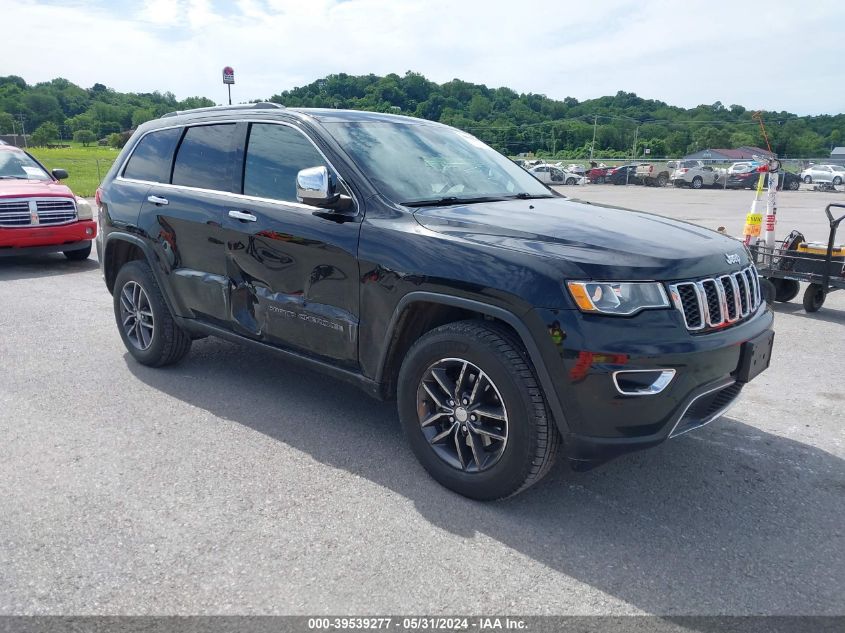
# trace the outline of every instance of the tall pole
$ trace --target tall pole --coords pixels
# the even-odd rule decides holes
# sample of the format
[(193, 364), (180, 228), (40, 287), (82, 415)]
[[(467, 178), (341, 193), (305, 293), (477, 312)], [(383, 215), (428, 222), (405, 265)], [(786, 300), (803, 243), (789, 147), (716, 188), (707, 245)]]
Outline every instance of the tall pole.
[(227, 84), (228, 92), (228, 105), (232, 106), (231, 95), (231, 84)]
[[(638, 125), (635, 131), (635, 136), (633, 145), (632, 150), (632, 163), (634, 162), (636, 155), (636, 147), (638, 136)], [(630, 167), (626, 167), (626, 185), (628, 184), (630, 172), (631, 171)]]
[(25, 149), (28, 149), (27, 139), (26, 136), (24, 124), (24, 118), (25, 118), (23, 113), (19, 113), (20, 120), (21, 124), (22, 134), (24, 142), (24, 145)]
[(597, 118), (597, 114), (594, 117), (594, 128), (592, 141), (591, 145), (590, 156), (590, 162), (592, 162), (594, 153), (594, 149), (596, 136)]

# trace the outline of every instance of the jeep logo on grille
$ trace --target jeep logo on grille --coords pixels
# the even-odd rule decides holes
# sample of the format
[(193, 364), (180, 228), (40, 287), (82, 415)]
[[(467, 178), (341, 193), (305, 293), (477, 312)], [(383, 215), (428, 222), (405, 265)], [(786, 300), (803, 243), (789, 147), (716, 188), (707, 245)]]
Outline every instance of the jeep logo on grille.
[(732, 254), (726, 253), (725, 256), (726, 262), (729, 264), (740, 264), (741, 259), (739, 254)]

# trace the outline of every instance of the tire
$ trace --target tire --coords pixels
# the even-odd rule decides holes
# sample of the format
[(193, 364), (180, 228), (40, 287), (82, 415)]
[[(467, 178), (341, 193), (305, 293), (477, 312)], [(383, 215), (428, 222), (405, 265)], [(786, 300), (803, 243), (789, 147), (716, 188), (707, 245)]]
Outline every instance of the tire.
[(691, 182), (690, 186), (694, 189), (701, 189), (703, 185), (703, 179), (699, 176), (695, 176)]
[(159, 367), (173, 364), (181, 360), (190, 350), (192, 339), (186, 331), (179, 327), (173, 318), (150, 268), (146, 261), (130, 261), (121, 268), (117, 275), (113, 292), (115, 317), (119, 332), (128, 351), (139, 363), (154, 367)]
[(68, 260), (73, 261), (83, 261), (88, 259), (92, 251), (92, 244), (89, 242), (86, 247), (77, 250), (65, 251), (63, 253)]
[(766, 302), (770, 305), (775, 301), (777, 290), (775, 285), (769, 278), (759, 277), (761, 295)]
[(792, 191), (796, 191), (799, 190), (800, 186), (800, 179), (794, 179), (790, 183), (789, 182), (788, 189)]
[(597, 179), (597, 183), (600, 184), (605, 184), (606, 180), (606, 178), (604, 177), (600, 177)]
[(800, 291), (800, 284), (797, 280), (775, 278), (770, 280), (773, 284), (775, 288), (775, 292), (774, 301), (785, 303), (794, 299)]
[(807, 184), (811, 184), (812, 182), (812, 177), (808, 175), (804, 177), (804, 183)]
[(657, 179), (656, 183), (658, 187), (662, 187), (666, 186), (669, 177), (664, 174), (660, 174), (657, 178)]
[[(553, 464), (561, 438), (551, 418), (542, 392), (521, 344), (505, 329), (479, 321), (462, 321), (444, 325), (427, 333), (414, 344), (403, 361), (399, 374), (397, 396), (399, 417), (405, 434), (416, 457), (432, 477), (442, 485), (464, 496), (478, 500), (493, 500), (515, 495), (540, 480)], [(501, 418), (472, 414), (478, 407)], [(463, 398), (459, 401), (447, 395), (456, 392)], [(474, 384), (482, 385), (473, 398)], [(481, 424), (485, 424), (485, 431), (477, 432)]]
[(806, 312), (810, 313), (818, 311), (824, 303), (826, 296), (825, 288), (819, 284), (808, 284), (803, 297), (803, 306)]
[(568, 185), (574, 185), (576, 184), (576, 180), (573, 178), (568, 178), (565, 184)]
[(837, 176), (833, 178), (833, 185), (836, 186), (841, 185), (843, 181), (841, 177)]

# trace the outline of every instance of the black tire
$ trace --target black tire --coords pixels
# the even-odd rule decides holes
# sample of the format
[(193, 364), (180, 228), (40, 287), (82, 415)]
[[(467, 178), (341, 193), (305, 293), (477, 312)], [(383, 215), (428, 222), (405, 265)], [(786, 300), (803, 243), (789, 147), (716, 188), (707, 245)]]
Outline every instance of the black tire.
[(76, 250), (65, 251), (63, 252), (66, 258), (71, 261), (83, 261), (88, 259), (92, 251), (92, 244), (89, 242), (86, 247)]
[(597, 180), (597, 184), (605, 184), (606, 180), (606, 178), (604, 177), (599, 177)]
[(759, 278), (761, 294), (764, 300), (770, 305), (774, 302), (777, 292), (775, 284), (768, 278), (761, 277)]
[(804, 183), (807, 184), (811, 184), (812, 182), (812, 177), (808, 175), (804, 177)]
[(805, 311), (809, 313), (818, 311), (824, 303), (826, 297), (826, 293), (824, 288), (821, 284), (808, 284), (803, 297), (803, 304)]
[(690, 184), (690, 186), (694, 189), (701, 189), (703, 185), (703, 179), (699, 176), (695, 176)]
[[(177, 325), (171, 314), (147, 261), (130, 261), (121, 268), (116, 277), (113, 293), (113, 304), (118, 330), (128, 351), (139, 363), (150, 366), (159, 367), (173, 364), (179, 361), (189, 352), (192, 340), (190, 335)], [(123, 325), (128, 313), (124, 291), (130, 290), (134, 291), (139, 285), (146, 298), (146, 303), (142, 300), (137, 302), (139, 313), (145, 306), (152, 315), (151, 324), (149, 321), (146, 329), (149, 339), (147, 346), (142, 348), (141, 334), (133, 334)], [(138, 325), (135, 332), (141, 332), (142, 328)]]
[[(413, 452), (430, 475), (443, 486), (472, 499), (493, 500), (515, 495), (540, 480), (553, 464), (561, 439), (548, 410), (543, 394), (521, 344), (504, 328), (478, 321), (462, 321), (444, 325), (427, 333), (414, 344), (405, 357), (399, 374), (397, 394), (399, 417)], [(424, 431), (422, 418), (440, 410), (423, 386), (432, 369), (448, 362), (469, 364), (474, 368), (458, 374), (456, 391), (463, 398), (474, 383), (482, 384), (475, 369), (483, 372), (486, 385), (476, 399), (491, 398), (503, 413), (505, 421), (492, 423), (502, 426), (495, 431), (504, 437), (495, 454), (484, 451), (496, 448), (492, 442), (480, 451), (483, 460), (495, 459), (489, 467), (482, 468), (473, 449), (470, 457), (453, 458), (449, 464), (441, 454), (446, 450), (465, 453), (480, 436), (466, 431), (475, 428), (469, 423), (461, 423), (472, 410), (472, 399), (468, 408), (461, 407), (464, 400), (454, 402), (454, 419), (446, 413), (436, 422), (427, 424)], [(448, 391), (429, 381), (426, 385), (433, 385), (445, 405)], [(435, 449), (426, 434), (444, 438)], [(432, 407), (423, 412), (427, 400)]]
[(774, 284), (775, 290), (775, 295), (774, 300), (777, 302), (788, 302), (794, 299), (800, 292), (800, 284), (797, 280), (775, 278), (770, 280)]
[(668, 176), (664, 174), (659, 174), (661, 175), (658, 175), (656, 183), (658, 187), (665, 187), (668, 182)]
[(841, 185), (843, 181), (841, 177), (837, 176), (833, 178), (833, 185), (836, 186)]
[(575, 185), (576, 183), (576, 179), (572, 178), (568, 178), (565, 184), (568, 185)]
[(794, 191), (799, 190), (800, 186), (800, 179), (792, 179), (788, 185), (788, 189)]

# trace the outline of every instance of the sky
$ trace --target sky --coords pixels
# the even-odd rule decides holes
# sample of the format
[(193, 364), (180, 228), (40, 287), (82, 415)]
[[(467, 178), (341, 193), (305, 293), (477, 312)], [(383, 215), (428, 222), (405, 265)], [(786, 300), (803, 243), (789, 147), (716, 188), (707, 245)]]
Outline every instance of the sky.
[(684, 107), (720, 102), (753, 108), (804, 114), (845, 113), (845, 3), (841, 0), (738, 2), (679, 0), (524, 1), (514, 0), (235, 0), (0, 0), (0, 75), (18, 74), (31, 84), (61, 76), (85, 88), (98, 82), (122, 92), (170, 91), (178, 97), (206, 96), (221, 104), (227, 98), (220, 72), (226, 64), (235, 68), (234, 102), (264, 98), (334, 73), (385, 75), (413, 70), (440, 84), (453, 78), (562, 99), (568, 96), (583, 100), (625, 91)]

